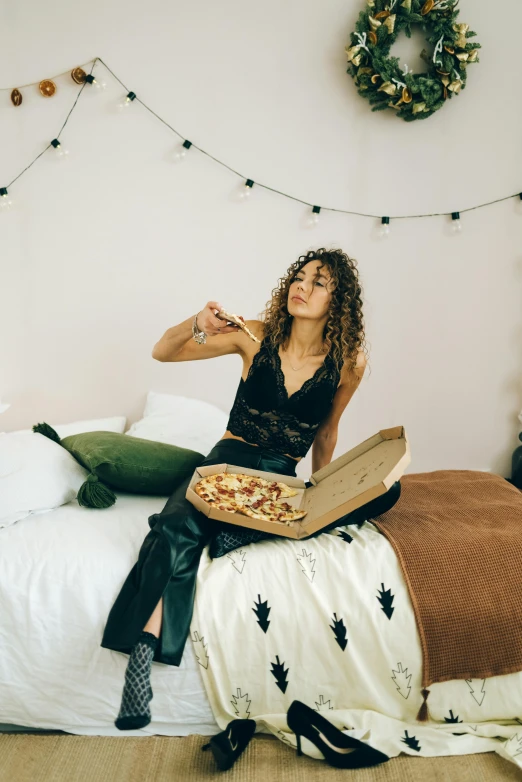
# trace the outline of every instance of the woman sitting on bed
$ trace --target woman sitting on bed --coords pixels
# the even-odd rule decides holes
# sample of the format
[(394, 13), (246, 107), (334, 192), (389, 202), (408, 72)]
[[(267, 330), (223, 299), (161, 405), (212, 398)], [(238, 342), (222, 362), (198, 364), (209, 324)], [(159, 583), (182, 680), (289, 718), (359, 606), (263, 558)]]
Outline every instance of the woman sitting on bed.
[[(248, 468), (294, 476), (297, 464), (312, 447), (312, 472), (330, 463), (336, 445), (339, 420), (363, 377), (366, 361), (361, 346), (364, 337), (361, 292), (355, 262), (340, 250), (318, 249), (300, 257), (280, 280), (265, 311), (263, 320), (245, 321), (260, 342), (255, 342), (240, 329), (215, 316), (222, 306), (211, 300), (200, 312), (166, 331), (153, 349), (152, 357), (162, 362), (200, 360), (235, 353), (241, 356), (244, 367), (226, 431), (202, 464), (230, 463)], [(240, 545), (270, 536), (265, 533), (224, 524), (209, 519), (185, 499), (189, 478), (169, 498), (163, 510), (147, 519), (151, 530), (143, 542), (138, 559), (124, 583), (108, 617), (100, 646), (130, 654), (117, 726), (121, 730), (142, 728), (150, 722), (150, 671), (152, 660), (179, 667), (191, 622), (197, 570), (202, 549), (209, 541), (217, 557)], [(398, 500), (397, 482), (388, 492), (331, 525), (336, 526), (380, 515)]]

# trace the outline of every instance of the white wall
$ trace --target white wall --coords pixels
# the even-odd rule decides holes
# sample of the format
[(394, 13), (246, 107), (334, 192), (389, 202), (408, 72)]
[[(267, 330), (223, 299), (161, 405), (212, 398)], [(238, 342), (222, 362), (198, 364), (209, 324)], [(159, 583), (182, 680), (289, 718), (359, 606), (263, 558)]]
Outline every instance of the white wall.
[[(179, 168), (167, 161), (179, 139), (135, 102), (124, 116), (112, 109), (123, 90), (99, 64), (95, 71), (109, 82), (105, 94), (85, 91), (61, 138), (72, 158), (62, 166), (49, 150), (10, 190), (18, 209), (0, 216), (1, 307), (0, 312), (0, 398), (12, 406), (0, 418), (6, 432), (44, 421), (57, 423), (117, 414), (139, 419), (148, 389), (198, 396), (229, 410), (241, 370), (237, 356), (189, 364), (160, 364), (151, 358), (151, 349), (164, 331), (215, 298), (247, 317), (256, 317), (289, 264), (311, 247), (341, 247), (359, 261), (371, 366), (341, 421), (337, 455), (383, 428), (404, 423), (413, 449), (409, 473), (440, 469), (490, 469), (508, 477), (519, 426), (516, 416), (522, 407), (522, 202), (515, 199), (462, 215), (464, 233), (452, 237), (445, 217), (392, 221), (392, 235), (385, 241), (375, 238), (375, 220), (323, 211), (317, 228), (304, 228), (305, 206), (257, 187), (249, 203), (239, 205), (229, 196), (241, 180), (194, 149)], [(508, 32), (522, 26), (522, 3), (508, 0), (502, 5), (508, 28), (490, 2), (461, 0), (460, 20), (469, 22), (483, 48), (480, 64), (470, 66), (467, 88), (432, 118), (408, 124), (387, 113), (372, 113), (346, 73), (345, 46), (363, 3), (359, 0), (226, 0), (152, 1), (33, 2), (0, 4), (0, 86), (12, 87), (46, 78), (100, 55), (129, 88), (185, 136), (247, 177), (319, 205), (382, 214), (449, 212), (522, 191), (522, 104), (519, 99), (519, 54)], [(52, 100), (40, 97), (36, 87), (25, 89), (23, 107), (12, 108), (7, 91), (0, 95), (0, 187), (16, 176), (59, 131), (78, 89), (67, 75), (57, 80), (58, 92)], [(393, 51), (412, 67), (418, 67), (421, 35), (399, 41)], [(309, 456), (300, 471), (309, 471)]]

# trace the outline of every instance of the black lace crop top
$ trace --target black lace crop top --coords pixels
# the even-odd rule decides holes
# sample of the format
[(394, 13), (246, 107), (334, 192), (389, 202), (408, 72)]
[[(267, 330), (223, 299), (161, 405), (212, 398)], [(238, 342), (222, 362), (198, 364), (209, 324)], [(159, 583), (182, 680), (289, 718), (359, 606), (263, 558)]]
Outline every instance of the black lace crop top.
[(323, 363), (309, 379), (294, 393), (288, 396), (278, 350), (264, 337), (259, 350), (255, 355), (246, 380), (241, 379), (230, 414), (227, 429), (233, 434), (252, 444), (263, 446), (295, 458), (304, 457), (313, 443), (317, 430), (329, 411), (339, 382), (340, 376), (332, 358), (327, 354)]

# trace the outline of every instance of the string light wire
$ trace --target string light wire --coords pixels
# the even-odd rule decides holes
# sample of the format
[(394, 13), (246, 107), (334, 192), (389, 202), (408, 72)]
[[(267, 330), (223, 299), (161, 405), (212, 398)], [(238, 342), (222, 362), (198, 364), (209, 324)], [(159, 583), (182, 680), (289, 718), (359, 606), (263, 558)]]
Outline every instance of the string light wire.
[[(519, 192), (470, 207), (458, 209), (460, 213), (468, 212), (518, 197), (522, 199), (522, 194)], [(382, 219), (381, 215), (331, 207), (321, 206), (320, 210), (377, 219)], [(314, 208), (314, 204), (264, 184), (255, 181), (256, 186), (275, 193), (294, 201), (305, 205)], [(194, 148), (244, 180), (252, 181), (224, 162), (215, 157), (191, 141), (190, 146)], [(133, 102), (138, 102), (150, 113), (167, 127), (181, 139), (187, 139), (145, 103), (137, 94)], [(451, 215), (451, 211), (408, 215), (388, 215), (389, 219), (395, 220), (404, 219), (416, 219)], [(92, 62), (90, 73), (92, 73), (96, 63), (100, 62), (119, 84), (129, 93), (131, 92), (121, 79), (114, 72), (100, 57), (96, 57)], [(84, 82), (81, 87), (71, 108), (56, 138), (60, 136), (77, 104), (83, 90), (88, 82)], [(50, 144), (6, 186), (9, 187), (21, 177), (45, 152), (52, 145)], [(39, 82), (35, 82), (18, 88), (33, 86)], [(71, 71), (66, 71), (53, 78), (65, 75)], [(0, 91), (9, 90), (13, 88), (0, 88)]]

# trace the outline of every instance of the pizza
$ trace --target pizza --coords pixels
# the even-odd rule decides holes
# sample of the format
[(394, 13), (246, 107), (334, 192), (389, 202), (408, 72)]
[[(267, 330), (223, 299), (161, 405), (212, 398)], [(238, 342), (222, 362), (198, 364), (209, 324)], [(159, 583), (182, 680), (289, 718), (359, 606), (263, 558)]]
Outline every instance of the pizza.
[(298, 509), (286, 502), (280, 502), (284, 498), (295, 496), (299, 493), (283, 482), (273, 481), (268, 481), (262, 478), (239, 473), (219, 473), (202, 478), (194, 487), (195, 492), (210, 505), (229, 512), (242, 514), (254, 518), (275, 522), (280, 522), (290, 524), (294, 521), (304, 517), (307, 512)]
[(222, 308), (222, 309), (218, 311), (216, 317), (239, 326), (252, 340), (259, 343), (260, 341), (246, 325), (243, 317), (229, 312)]

